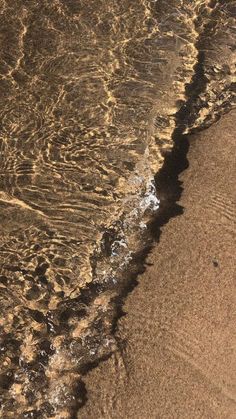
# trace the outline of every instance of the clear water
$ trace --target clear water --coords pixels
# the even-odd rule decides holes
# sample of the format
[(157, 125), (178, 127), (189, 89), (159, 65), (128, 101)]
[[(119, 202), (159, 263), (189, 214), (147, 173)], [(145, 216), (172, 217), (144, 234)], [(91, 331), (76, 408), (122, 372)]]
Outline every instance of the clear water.
[[(186, 132), (210, 124), (233, 105), (235, 74), (235, 1), (231, 1), (127, 0), (120, 2), (109, 0), (41, 0), (3, 0), (0, 6), (0, 143), (1, 147), (0, 192), (1, 233), (0, 238), (0, 321), (1, 333), (0, 360), (1, 364), (0, 385), (2, 417), (45, 418), (49, 417), (68, 418), (81, 402), (79, 380), (89, 365), (116, 349), (116, 344), (111, 334), (115, 299), (128, 279), (131, 259), (144, 247), (147, 223), (158, 210), (159, 200), (153, 177), (162, 166), (165, 153), (170, 152), (173, 144), (173, 133), (178, 127), (176, 113), (188, 105), (182, 129)], [(189, 83), (196, 84), (198, 90), (189, 92)]]

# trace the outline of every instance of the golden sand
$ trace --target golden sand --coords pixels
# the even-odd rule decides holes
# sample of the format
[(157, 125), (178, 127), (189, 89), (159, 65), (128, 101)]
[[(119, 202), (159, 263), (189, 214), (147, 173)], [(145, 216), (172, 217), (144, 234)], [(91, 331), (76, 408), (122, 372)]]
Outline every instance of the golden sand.
[(189, 167), (181, 176), (184, 189), (180, 203), (184, 208), (184, 214), (171, 220), (163, 229), (160, 241), (148, 258), (146, 272), (139, 277), (139, 284), (127, 299), (124, 308), (127, 315), (120, 320), (118, 326), (117, 338), (126, 340), (126, 349), (118, 353), (89, 373), (85, 380), (88, 391), (88, 402), (79, 413), (79, 418), (176, 419), (232, 419), (236, 417), (236, 352), (235, 267), (235, 246), (236, 197), (235, 180), (236, 171), (235, 160), (236, 146), (234, 124), (236, 112), (233, 111), (207, 130), (190, 138)]

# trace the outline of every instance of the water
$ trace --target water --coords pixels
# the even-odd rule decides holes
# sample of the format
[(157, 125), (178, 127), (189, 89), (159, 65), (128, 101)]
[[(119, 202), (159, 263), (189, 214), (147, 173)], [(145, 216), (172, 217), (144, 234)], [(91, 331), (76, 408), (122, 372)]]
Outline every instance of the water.
[(158, 1), (68, 0), (16, 1), (6, 0), (1, 2), (0, 17), (0, 98), (1, 102), (0, 117), (1, 170), (0, 175), (1, 253), (0, 299), (1, 319), (1, 413), (3, 418), (70, 417), (82, 402), (81, 376), (90, 365), (117, 348), (111, 332), (114, 310), (114, 299), (121, 291), (129, 275), (130, 263), (146, 242), (148, 222), (158, 210), (159, 200), (153, 177), (162, 166), (165, 154), (171, 151), (174, 133), (178, 128), (177, 112), (181, 109), (181, 130), (185, 132), (210, 124), (233, 106), (235, 79), (235, 1)]

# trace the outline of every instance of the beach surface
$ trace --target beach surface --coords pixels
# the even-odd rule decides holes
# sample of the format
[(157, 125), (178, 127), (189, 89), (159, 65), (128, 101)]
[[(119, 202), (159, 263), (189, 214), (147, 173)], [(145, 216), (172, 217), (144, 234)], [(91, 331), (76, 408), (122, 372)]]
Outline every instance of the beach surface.
[(110, 358), (88, 373), (84, 380), (87, 390), (87, 402), (78, 414), (78, 418), (131, 418), (232, 419), (236, 417), (236, 365), (235, 254), (236, 191), (235, 186), (236, 167), (235, 162), (236, 149), (235, 134), (235, 111), (231, 111), (208, 129), (189, 137), (190, 146), (188, 154), (189, 168), (180, 175), (183, 191), (179, 204), (184, 208), (183, 214), (170, 220), (162, 229), (159, 243), (154, 247), (146, 262), (146, 271), (138, 277), (138, 285), (128, 296), (124, 305), (125, 315), (118, 322), (116, 337), (121, 349)]
[[(183, 173), (183, 197), (178, 177), (187, 167), (188, 135), (211, 126), (235, 106), (236, 67), (235, 30), (236, 0), (89, 0), (3, 0), (0, 6), (0, 281), (0, 418), (71, 419), (84, 414), (88, 417), (174, 417), (176, 410), (181, 418), (194, 416), (186, 401), (194, 408), (197, 402), (202, 416), (204, 402), (199, 395), (199, 381), (206, 406), (212, 401), (214, 419), (224, 411), (229, 419), (232, 409), (214, 399), (216, 389), (226, 401), (233, 400), (231, 346), (228, 322), (231, 317), (232, 291), (234, 209), (233, 204), (234, 124), (235, 114), (228, 116), (204, 134), (191, 138), (190, 169)], [(137, 275), (144, 271), (145, 263), (147, 268), (134, 292)], [(122, 306), (128, 315), (117, 323)], [(206, 382), (211, 385), (213, 396), (207, 395)], [(182, 410), (178, 411), (183, 393)], [(225, 358), (229, 364), (228, 369), (224, 367)]]

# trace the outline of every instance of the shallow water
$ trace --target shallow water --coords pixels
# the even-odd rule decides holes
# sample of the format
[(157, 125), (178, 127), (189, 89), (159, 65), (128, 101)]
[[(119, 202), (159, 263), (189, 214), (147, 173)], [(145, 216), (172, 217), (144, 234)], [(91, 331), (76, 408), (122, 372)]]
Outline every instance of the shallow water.
[(147, 222), (158, 212), (159, 201), (153, 177), (162, 166), (164, 155), (173, 147), (173, 132), (188, 132), (208, 125), (233, 106), (235, 79), (235, 1), (156, 1), (126, 0), (122, 2), (96, 0), (87, 2), (73, 0), (11, 1), (1, 1), (0, 18), (0, 78), (1, 167), (0, 176), (1, 252), (0, 301), (1, 317), (1, 401), (2, 417), (70, 417), (82, 402), (82, 387), (77, 384), (88, 366), (117, 348), (111, 332), (114, 309), (113, 299), (122, 289), (130, 261), (144, 247)]

